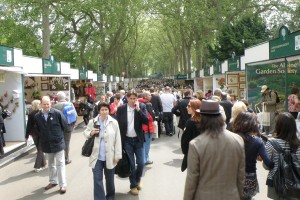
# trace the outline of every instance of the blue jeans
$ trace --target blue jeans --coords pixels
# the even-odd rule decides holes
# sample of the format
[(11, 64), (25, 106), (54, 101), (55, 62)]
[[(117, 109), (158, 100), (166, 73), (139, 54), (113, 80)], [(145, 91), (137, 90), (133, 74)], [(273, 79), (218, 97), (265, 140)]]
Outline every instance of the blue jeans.
[[(132, 137), (134, 138), (128, 137), (126, 137), (124, 141), (124, 148), (128, 155), (129, 160), (131, 169), (131, 173), (129, 177), (130, 181), (130, 188), (134, 188), (137, 187), (137, 183), (140, 182), (143, 171), (144, 163), (144, 153), (143, 142), (140, 142), (137, 137)], [(135, 163), (135, 157), (136, 159), (137, 168), (136, 170)]]
[(144, 136), (145, 140), (144, 145), (144, 163), (147, 164), (145, 163), (149, 162), (149, 155), (150, 147), (152, 139), (152, 135), (154, 134), (149, 133), (145, 133)]
[[(115, 198), (115, 191), (114, 178), (114, 174), (115, 168), (111, 169), (107, 169), (106, 166), (106, 162), (104, 161), (97, 160), (95, 167), (95, 168), (92, 169), (93, 173), (94, 185), (94, 200), (114, 200)], [(106, 196), (105, 193), (103, 183), (103, 170), (104, 172), (104, 173), (106, 181)]]

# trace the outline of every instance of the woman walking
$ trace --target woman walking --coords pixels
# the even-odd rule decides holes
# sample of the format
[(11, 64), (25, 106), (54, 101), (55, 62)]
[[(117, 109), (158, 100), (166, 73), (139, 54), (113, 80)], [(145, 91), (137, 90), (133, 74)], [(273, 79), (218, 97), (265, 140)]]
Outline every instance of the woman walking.
[[(95, 135), (93, 150), (89, 160), (89, 166), (92, 167), (94, 183), (94, 200), (111, 200), (115, 199), (115, 190), (114, 177), (115, 167), (118, 162), (122, 157), (122, 152), (121, 139), (119, 127), (118, 122), (113, 118), (109, 115), (110, 111), (110, 107), (108, 103), (104, 102), (100, 102), (98, 105), (98, 116), (91, 120), (89, 122), (84, 133), (85, 138), (89, 138)], [(105, 176), (106, 182), (106, 192), (105, 194), (103, 183), (103, 171)]]
[(265, 147), (263, 142), (261, 138), (254, 135), (258, 133), (257, 122), (257, 116), (249, 112), (242, 112), (237, 115), (234, 121), (233, 126), (233, 132), (237, 133), (242, 137), (244, 141), (246, 169), (245, 170), (246, 174), (245, 175), (245, 180), (242, 200), (251, 200), (253, 196), (255, 196), (259, 191), (259, 187), (257, 179), (256, 168), (256, 162), (257, 156), (261, 157), (264, 163), (269, 169), (273, 168), (274, 164), (267, 155)]
[(191, 118), (187, 120), (183, 134), (181, 140), (181, 148), (184, 155), (184, 156), (181, 167), (181, 171), (184, 172), (187, 167), (187, 161), (189, 146), (189, 142), (200, 134), (199, 130), (200, 124), (200, 113), (201, 101), (198, 99), (191, 99), (188, 104), (187, 106), (188, 114), (192, 115), (191, 116)]
[[(274, 141), (278, 143), (283, 150), (294, 150), (296, 153), (298, 160), (300, 160), (300, 141), (297, 137), (297, 130), (296, 123), (294, 119), (293, 115), (287, 112), (283, 112), (278, 115), (276, 119), (275, 130), (276, 135)], [(267, 179), (268, 191), (267, 196), (271, 199), (284, 199), (277, 194), (273, 185), (273, 177), (278, 168), (278, 164), (279, 154), (274, 148), (269, 141), (267, 141), (266, 146), (267, 153), (268, 155), (274, 163), (274, 167), (273, 169), (269, 171)], [(298, 199), (300, 198), (286, 198), (290, 200)]]
[(25, 139), (28, 140), (30, 134), (32, 136), (34, 143), (37, 149), (37, 155), (36, 160), (34, 165), (35, 171), (36, 172), (38, 172), (44, 169), (46, 165), (46, 160), (43, 152), (42, 149), (39, 137), (39, 133), (34, 121), (34, 117), (37, 112), (39, 111), (40, 107), (40, 100), (33, 100), (31, 104), (32, 104), (32, 112), (28, 115), (28, 119), (27, 123)]

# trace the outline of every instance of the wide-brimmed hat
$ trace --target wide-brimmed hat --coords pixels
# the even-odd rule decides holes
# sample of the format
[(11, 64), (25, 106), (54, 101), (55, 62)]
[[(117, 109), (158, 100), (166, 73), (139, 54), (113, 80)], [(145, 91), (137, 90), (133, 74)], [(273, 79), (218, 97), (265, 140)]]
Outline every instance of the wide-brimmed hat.
[(202, 103), (200, 108), (200, 112), (201, 114), (210, 115), (216, 115), (220, 114), (219, 103), (218, 101), (210, 100), (202, 100)]
[(266, 92), (264, 91), (268, 89), (268, 86), (267, 85), (263, 85), (261, 88), (261, 93)]

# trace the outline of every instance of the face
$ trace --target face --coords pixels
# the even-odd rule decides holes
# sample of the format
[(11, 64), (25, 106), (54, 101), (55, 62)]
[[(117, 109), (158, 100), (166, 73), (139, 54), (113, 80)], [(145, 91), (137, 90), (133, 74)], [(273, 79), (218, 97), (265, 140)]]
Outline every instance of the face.
[(101, 107), (99, 111), (99, 113), (102, 118), (106, 118), (109, 114), (109, 109), (106, 107)]
[(105, 96), (100, 96), (100, 102), (105, 102)]
[(44, 112), (49, 112), (51, 106), (50, 99), (44, 98), (43, 97), (41, 104), (41, 106)]
[(147, 94), (146, 99), (150, 101), (152, 97), (151, 94)]
[(131, 96), (127, 98), (128, 102), (128, 104), (130, 107), (134, 107), (134, 105), (136, 102), (137, 101), (137, 97), (134, 95), (129, 95)]
[(193, 115), (195, 112), (195, 110), (191, 107), (190, 102), (187, 106), (187, 108), (188, 114)]

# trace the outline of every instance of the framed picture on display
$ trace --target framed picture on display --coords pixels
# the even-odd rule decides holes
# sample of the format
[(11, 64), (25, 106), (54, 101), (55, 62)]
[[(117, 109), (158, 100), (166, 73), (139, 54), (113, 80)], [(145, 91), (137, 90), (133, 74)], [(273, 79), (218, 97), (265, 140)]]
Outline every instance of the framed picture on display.
[(237, 85), (238, 83), (238, 74), (227, 74), (227, 80), (226, 78), (227, 82), (227, 85)]
[(238, 96), (239, 95), (238, 92), (238, 90), (239, 92), (238, 87), (230, 86), (232, 87), (227, 87), (229, 88), (227, 89), (232, 91), (231, 94), (232, 95)]
[(244, 99), (245, 97), (245, 91), (244, 90), (240, 90), (240, 95), (239, 95), (241, 99)]
[(48, 81), (48, 77), (41, 77), (41, 81)]
[(245, 76), (239, 76), (239, 81), (240, 83), (244, 83), (246, 78)]
[(41, 90), (46, 91), (44, 90), (49, 90), (49, 84), (47, 83), (41, 83)]

